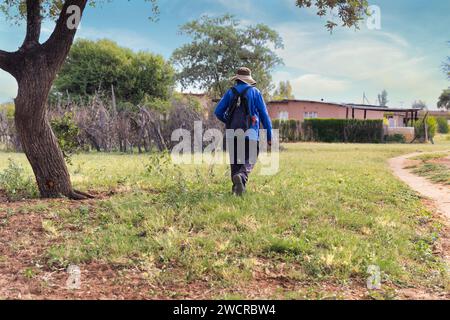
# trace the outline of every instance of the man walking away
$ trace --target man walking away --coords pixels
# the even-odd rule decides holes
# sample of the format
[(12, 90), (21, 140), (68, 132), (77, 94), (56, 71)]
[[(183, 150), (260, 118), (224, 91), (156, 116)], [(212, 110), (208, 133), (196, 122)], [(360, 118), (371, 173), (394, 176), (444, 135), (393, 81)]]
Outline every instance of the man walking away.
[[(224, 96), (219, 103), (215, 111), (215, 114), (219, 120), (226, 124), (227, 134), (227, 149), (230, 153), (231, 171), (231, 176), (233, 184), (232, 192), (240, 197), (245, 193), (249, 175), (252, 171), (256, 163), (259, 150), (260, 130), (262, 125), (267, 132), (267, 140), (269, 145), (271, 145), (272, 137), (272, 124), (268, 113), (267, 108), (261, 93), (255, 86), (257, 82), (252, 78), (251, 69), (243, 67), (238, 69), (237, 74), (230, 80), (235, 81), (235, 86), (230, 89)], [(229, 130), (234, 130), (235, 133), (232, 138), (229, 138)], [(246, 135), (240, 139), (238, 133), (243, 131)]]

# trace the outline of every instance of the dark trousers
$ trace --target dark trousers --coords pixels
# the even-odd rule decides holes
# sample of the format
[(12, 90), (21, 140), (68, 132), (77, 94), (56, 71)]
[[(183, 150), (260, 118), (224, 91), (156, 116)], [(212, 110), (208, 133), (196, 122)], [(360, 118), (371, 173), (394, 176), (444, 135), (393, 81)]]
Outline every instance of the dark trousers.
[[(231, 169), (231, 177), (236, 175), (240, 175), (244, 184), (244, 185), (248, 182), (250, 173), (252, 172), (256, 164), (259, 153), (259, 142), (246, 139), (239, 139), (235, 137), (234, 140), (227, 140), (227, 149), (230, 155)], [(233, 144), (234, 148), (230, 148)]]

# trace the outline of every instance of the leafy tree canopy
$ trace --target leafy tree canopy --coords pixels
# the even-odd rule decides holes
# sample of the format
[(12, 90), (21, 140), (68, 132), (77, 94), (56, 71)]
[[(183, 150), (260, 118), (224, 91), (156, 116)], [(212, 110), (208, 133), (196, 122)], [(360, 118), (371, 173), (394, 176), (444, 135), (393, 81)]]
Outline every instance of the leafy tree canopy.
[[(26, 18), (26, 0), (4, 0), (0, 2), (0, 13), (3, 13), (7, 19), (13, 22), (18, 23)], [(40, 0), (42, 4), (41, 15), (44, 18), (56, 19), (59, 15), (64, 4), (65, 0)], [(155, 17), (159, 13), (159, 9), (157, 5), (157, 0), (143, 0), (152, 4), (152, 9), (153, 13), (152, 18)], [(110, 2), (113, 0), (88, 0), (88, 4), (92, 7), (106, 2)]]
[(450, 111), (450, 88), (445, 90), (444, 90), (439, 99), (438, 106), (438, 108), (448, 110)]
[(110, 91), (113, 85), (118, 101), (125, 101), (137, 104), (141, 103), (146, 97), (166, 99), (170, 96), (174, 83), (174, 71), (172, 67), (162, 56), (144, 52), (135, 53), (129, 49), (121, 47), (109, 40), (92, 41), (86, 40), (78, 40), (73, 46), (54, 84), (54, 91), (83, 97), (92, 95), (100, 91)]
[(179, 71), (177, 78), (184, 89), (192, 86), (209, 91), (214, 96), (220, 96), (224, 94), (230, 85), (229, 80), (240, 66), (245, 66), (251, 68), (254, 76), (258, 82), (258, 86), (263, 93), (268, 94), (272, 89), (270, 72), (277, 66), (283, 63), (274, 50), (283, 47), (282, 39), (277, 32), (262, 24), (245, 27), (241, 27), (239, 21), (229, 14), (216, 18), (202, 17), (198, 20), (187, 23), (181, 27), (180, 32), (192, 38), (192, 42), (176, 49), (172, 56), (172, 60)]
[[(354, 27), (358, 28), (358, 24), (365, 16), (369, 15), (368, 10), (367, 11), (369, 5), (368, 0), (296, 0), (296, 5), (301, 8), (310, 8), (315, 7), (317, 11), (317, 15), (321, 17), (326, 16), (330, 10), (334, 10), (342, 22), (342, 26), (347, 27)], [(332, 31), (338, 24), (332, 21), (327, 21), (326, 26), (328, 30)]]
[(285, 81), (281, 81), (278, 86), (278, 87), (275, 91), (272, 98), (274, 100), (284, 100), (295, 99), (295, 98), (292, 92), (292, 87), (289, 80)]

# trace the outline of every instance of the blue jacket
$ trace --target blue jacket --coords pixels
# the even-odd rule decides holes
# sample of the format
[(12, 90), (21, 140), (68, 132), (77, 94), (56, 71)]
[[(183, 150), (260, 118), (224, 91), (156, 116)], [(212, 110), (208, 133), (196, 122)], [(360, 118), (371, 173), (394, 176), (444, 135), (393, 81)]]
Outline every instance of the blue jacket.
[[(247, 92), (247, 96), (250, 116), (256, 116), (256, 123), (251, 127), (247, 136), (249, 140), (255, 140), (259, 141), (259, 131), (261, 128), (261, 123), (267, 131), (267, 140), (272, 142), (272, 123), (268, 113), (267, 108), (261, 93), (257, 88), (251, 87)], [(225, 114), (227, 110), (231, 100), (233, 97), (233, 93), (231, 88), (224, 96), (216, 107), (215, 114), (218, 119), (226, 124)], [(239, 93), (243, 92), (245, 88), (249, 87), (250, 85), (243, 83), (238, 83), (235, 87)]]

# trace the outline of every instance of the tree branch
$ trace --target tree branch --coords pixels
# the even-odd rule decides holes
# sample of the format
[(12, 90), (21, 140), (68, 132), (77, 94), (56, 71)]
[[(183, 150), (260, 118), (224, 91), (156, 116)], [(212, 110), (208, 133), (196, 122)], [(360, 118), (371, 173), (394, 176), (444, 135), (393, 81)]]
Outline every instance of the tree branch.
[(41, 32), (42, 17), (41, 14), (41, 0), (26, 0), (27, 14), (27, 31), (25, 39), (23, 44), (21, 48), (26, 49), (32, 46), (39, 44), (39, 40)]
[(0, 69), (2, 69), (7, 72), (13, 75), (14, 75), (14, 53), (8, 52), (1, 50), (0, 51)]
[(78, 27), (77, 23), (79, 23), (87, 3), (87, 0), (66, 0), (64, 4), (54, 30), (50, 37), (43, 45), (44, 50), (51, 64), (58, 70), (61, 66), (68, 54), (76, 33)]

